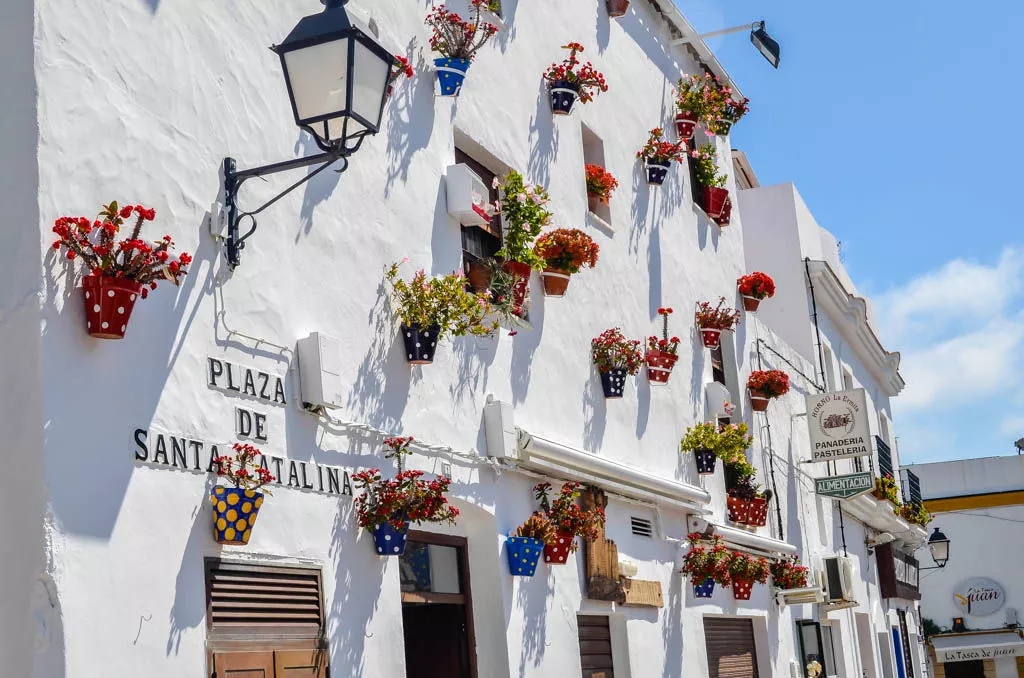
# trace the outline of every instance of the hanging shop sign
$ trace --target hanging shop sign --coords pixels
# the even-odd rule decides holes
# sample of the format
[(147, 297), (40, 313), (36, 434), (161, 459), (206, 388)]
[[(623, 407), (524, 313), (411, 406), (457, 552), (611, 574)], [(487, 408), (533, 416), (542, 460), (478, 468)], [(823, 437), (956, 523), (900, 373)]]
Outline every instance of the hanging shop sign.
[(911, 553), (902, 550), (890, 543), (874, 547), (878, 566), (880, 591), (883, 598), (899, 598), (907, 600), (919, 600), (921, 596), (919, 586), (919, 562)]
[(965, 614), (975, 616), (987, 616), (996, 613), (1004, 606), (1006, 599), (1005, 591), (999, 583), (986, 577), (974, 577), (963, 582), (955, 589), (954, 600), (958, 606)]
[(843, 499), (849, 499), (874, 490), (874, 479), (871, 472), (861, 472), (852, 474), (821, 478), (816, 479), (815, 484), (816, 493), (821, 496)]
[(852, 390), (807, 396), (806, 401), (809, 431), (812, 448), (812, 462), (819, 462), (852, 457), (867, 456), (871, 455), (871, 437), (865, 391), (861, 388)]

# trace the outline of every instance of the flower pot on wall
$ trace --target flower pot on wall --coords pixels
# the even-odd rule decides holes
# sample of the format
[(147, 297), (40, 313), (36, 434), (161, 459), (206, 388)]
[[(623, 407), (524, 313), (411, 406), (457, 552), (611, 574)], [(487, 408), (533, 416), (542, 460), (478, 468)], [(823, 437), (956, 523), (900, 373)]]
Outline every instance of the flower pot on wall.
[(681, 141), (687, 141), (692, 138), (696, 128), (697, 122), (697, 116), (689, 112), (682, 112), (675, 115), (675, 120), (678, 139)]
[(541, 555), (544, 551), (545, 545), (543, 541), (534, 538), (513, 536), (509, 535), (506, 544), (506, 549), (510, 573), (514, 576), (521, 576), (530, 577), (534, 575)]
[(729, 120), (719, 119), (714, 122), (716, 122), (715, 129), (712, 134), (715, 136), (726, 136), (730, 133), (733, 122)]
[(598, 214), (600, 210), (600, 205), (608, 205), (608, 198), (600, 196), (596, 194), (588, 192), (588, 208), (591, 213)]
[(492, 276), (490, 271), (486, 265), (478, 261), (469, 263), (466, 275), (472, 289), (475, 293), (480, 294), (486, 291), (490, 287)]
[(761, 498), (756, 498), (751, 500), (748, 515), (748, 519), (747, 524), (753, 527), (763, 527), (767, 525), (768, 509), (768, 503), (767, 499)]
[(503, 264), (503, 269), (515, 278), (512, 284), (513, 312), (517, 315), (521, 315), (523, 306), (526, 300), (532, 268), (527, 264), (514, 261), (508, 261)]
[(728, 518), (731, 522), (739, 524), (748, 524), (750, 516), (751, 502), (737, 497), (729, 496), (727, 500), (728, 512)]
[(734, 578), (732, 584), (733, 595), (735, 600), (750, 600), (754, 581)]
[(607, 0), (606, 4), (609, 17), (614, 18), (618, 18), (624, 16), (628, 9), (631, 0)]
[(88, 275), (82, 281), (88, 334), (96, 338), (107, 339), (123, 339), (134, 305), (142, 290), (142, 285), (136, 282), (120, 278)]
[(462, 85), (471, 62), (466, 59), (436, 58), (434, 62), (437, 75), (440, 96), (449, 97), (455, 97), (459, 95)]
[(694, 451), (694, 455), (699, 475), (714, 475), (717, 461), (717, 456), (712, 450), (706, 449), (698, 449)]
[(744, 310), (748, 312), (755, 312), (758, 310), (761, 300), (755, 297), (743, 295), (742, 298), (743, 302)]
[(732, 203), (731, 198), (727, 198), (724, 206), (719, 216), (712, 217), (716, 224), (722, 227), (728, 226), (731, 220)]
[(768, 410), (769, 400), (760, 390), (748, 389), (753, 411), (762, 412)]
[(554, 544), (545, 544), (543, 549), (545, 562), (551, 564), (565, 564), (568, 558), (572, 544), (574, 540), (574, 534), (559, 531)]
[(728, 190), (724, 188), (711, 186), (704, 186), (703, 191), (705, 210), (707, 215), (712, 218), (721, 217), (725, 208), (729, 195)]
[(715, 581), (712, 579), (708, 579), (699, 584), (694, 583), (693, 586), (694, 597), (699, 598), (712, 598), (715, 588)]
[(565, 80), (561, 80), (550, 83), (550, 90), (551, 110), (554, 115), (567, 115), (571, 114), (573, 107), (579, 96), (580, 88), (578, 84)]
[(404, 343), (407, 360), (412, 365), (424, 365), (431, 364), (436, 351), (437, 342), (440, 330), (439, 324), (423, 328), (416, 324), (408, 325), (402, 324), (400, 330)]
[(246, 490), (242, 488), (216, 486), (211, 491), (210, 498), (213, 509), (213, 521), (214, 537), (217, 543), (225, 545), (246, 545), (264, 498), (264, 494), (254, 490)]
[(542, 278), (544, 286), (545, 296), (552, 297), (564, 297), (572, 275), (566, 271), (557, 269), (546, 268), (542, 274)]
[(375, 547), (378, 554), (382, 556), (399, 556), (404, 554), (409, 523), (405, 521), (401, 529), (397, 529), (389, 522), (385, 522), (374, 529), (373, 536)]
[(647, 181), (649, 185), (661, 186), (664, 182), (671, 165), (671, 161), (657, 162), (651, 161), (647, 161), (646, 167)]
[(722, 330), (717, 328), (702, 328), (698, 328), (703, 344), (706, 348), (713, 349), (719, 348), (720, 344)]
[(678, 359), (678, 356), (667, 351), (655, 350), (648, 350), (646, 355), (647, 371), (650, 382), (654, 384), (664, 384), (668, 382), (671, 375), (671, 372)]
[(622, 398), (627, 375), (627, 370), (623, 369), (614, 369), (608, 372), (601, 372), (600, 375), (603, 391), (606, 399), (617, 399)]

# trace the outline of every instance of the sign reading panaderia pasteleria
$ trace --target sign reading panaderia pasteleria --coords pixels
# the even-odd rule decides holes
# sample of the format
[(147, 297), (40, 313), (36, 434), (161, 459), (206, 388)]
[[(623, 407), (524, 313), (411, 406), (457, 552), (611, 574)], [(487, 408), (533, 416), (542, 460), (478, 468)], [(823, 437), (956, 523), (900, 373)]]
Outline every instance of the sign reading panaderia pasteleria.
[(818, 462), (850, 457), (867, 456), (871, 455), (870, 430), (865, 390), (861, 389), (806, 396), (806, 402), (810, 439), (812, 446), (812, 461)]

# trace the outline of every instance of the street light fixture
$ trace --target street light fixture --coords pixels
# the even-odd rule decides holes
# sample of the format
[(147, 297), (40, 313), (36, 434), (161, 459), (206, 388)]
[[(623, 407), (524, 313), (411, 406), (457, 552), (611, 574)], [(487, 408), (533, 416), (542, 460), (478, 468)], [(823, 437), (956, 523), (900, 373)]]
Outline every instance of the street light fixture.
[(772, 66), (778, 70), (780, 59), (780, 44), (767, 33), (765, 21), (758, 21), (751, 24), (746, 24), (676, 40), (671, 43), (674, 45), (685, 44), (693, 42), (698, 39), (705, 39), (749, 30), (751, 42)]
[(940, 531), (939, 527), (935, 527), (933, 532), (928, 539), (928, 546), (936, 567), (918, 568), (922, 570), (940, 569), (945, 567), (949, 558), (949, 553), (950, 541), (946, 535)]
[[(311, 134), (323, 153), (246, 170), (238, 170), (233, 158), (224, 159), (224, 189), (227, 226), (226, 248), (228, 264), (233, 270), (240, 262), (240, 254), (246, 241), (256, 230), (255, 216), (339, 160), (344, 163), (338, 173), (347, 170), (349, 156), (357, 151), (366, 137), (379, 131), (386, 101), (387, 84), (396, 58), (374, 38), (369, 29), (350, 17), (344, 8), (347, 0), (320, 0), (326, 6), (322, 12), (302, 18), (281, 43), (270, 48), (279, 55), (296, 125)], [(308, 166), (321, 165), (260, 207), (248, 212), (239, 212), (236, 201), (239, 188), (246, 179)], [(239, 223), (244, 218), (251, 219), (251, 227), (245, 235), (239, 235)]]

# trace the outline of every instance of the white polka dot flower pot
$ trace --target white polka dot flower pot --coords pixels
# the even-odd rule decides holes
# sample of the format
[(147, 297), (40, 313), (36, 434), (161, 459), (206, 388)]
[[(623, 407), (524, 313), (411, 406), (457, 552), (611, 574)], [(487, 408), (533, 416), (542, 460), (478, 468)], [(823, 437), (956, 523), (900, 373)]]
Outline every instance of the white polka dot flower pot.
[(440, 326), (436, 324), (423, 328), (416, 324), (408, 325), (402, 324), (400, 328), (407, 360), (412, 365), (428, 365), (432, 363), (437, 349), (437, 345), (440, 333)]
[(510, 573), (514, 576), (532, 577), (535, 573), (540, 557), (544, 550), (545, 545), (543, 541), (534, 538), (514, 536), (510, 535), (506, 543), (506, 549)]
[(242, 488), (217, 486), (212, 489), (210, 496), (213, 512), (213, 528), (215, 541), (220, 544), (242, 546), (247, 545), (260, 508), (264, 499), (264, 494), (254, 490), (247, 490)]
[(627, 374), (627, 370), (623, 369), (614, 369), (608, 372), (601, 372), (600, 375), (603, 391), (606, 399), (619, 399), (623, 397)]
[(753, 581), (744, 579), (734, 578), (731, 584), (733, 595), (735, 600), (750, 600), (752, 591)]
[(386, 522), (378, 526), (374, 529), (373, 536), (375, 548), (379, 556), (399, 556), (404, 555), (409, 522), (404, 520), (402, 529), (395, 528), (390, 522)]
[(133, 308), (142, 291), (142, 285), (134, 281), (121, 278), (89, 275), (83, 278), (82, 285), (85, 306), (88, 334), (93, 337), (103, 339), (120, 339), (124, 337)]
[(550, 564), (565, 564), (572, 549), (575, 537), (573, 534), (565, 532), (558, 532), (554, 542), (545, 544), (544, 549), (544, 562)]

